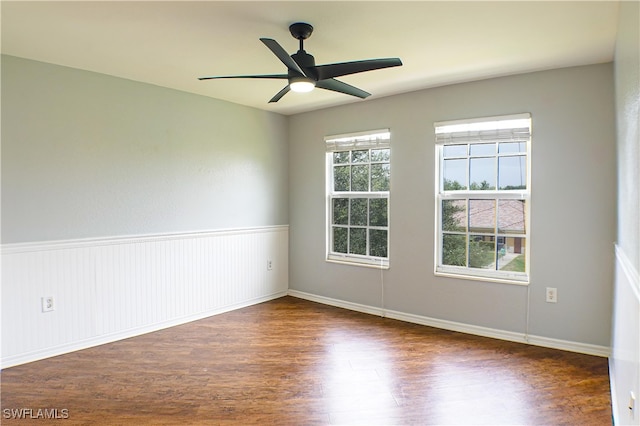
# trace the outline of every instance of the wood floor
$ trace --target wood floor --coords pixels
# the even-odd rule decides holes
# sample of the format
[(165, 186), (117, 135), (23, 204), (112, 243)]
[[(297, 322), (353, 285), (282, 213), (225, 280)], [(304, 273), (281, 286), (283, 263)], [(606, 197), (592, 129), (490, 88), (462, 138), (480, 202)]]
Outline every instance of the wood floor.
[[(4, 370), (1, 377), (2, 424), (109, 424), (177, 424), (308, 425), (354, 424), (415, 425), (444, 424), (611, 425), (611, 406), (607, 359), (467, 335), (344, 310), (289, 297), (279, 299), (177, 327)], [(50, 422), (36, 419), (7, 420), (8, 410), (27, 408), (26, 417), (38, 417), (38, 408), (68, 418)]]

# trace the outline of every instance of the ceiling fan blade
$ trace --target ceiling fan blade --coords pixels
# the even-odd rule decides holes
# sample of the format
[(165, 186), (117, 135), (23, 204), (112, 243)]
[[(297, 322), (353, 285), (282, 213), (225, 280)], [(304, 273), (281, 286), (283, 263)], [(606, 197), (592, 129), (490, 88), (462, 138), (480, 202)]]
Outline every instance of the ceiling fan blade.
[(267, 38), (259, 38), (287, 67), (289, 69), (303, 76), (306, 76), (305, 72), (302, 69), (280, 45), (277, 41)]
[(332, 78), (330, 79), (321, 80), (316, 83), (316, 87), (317, 87), (342, 93), (358, 97), (364, 99), (372, 94), (353, 86), (338, 80)]
[(287, 85), (269, 100), (269, 103), (273, 103), (278, 101), (290, 90), (289, 85)]
[(285, 74), (267, 74), (265, 75), (245, 75), (223, 76), (211, 76), (199, 77), (198, 80), (220, 79), (237, 78), (247, 78), (270, 79), (287, 79), (289, 75)]
[(374, 59), (346, 62), (322, 65), (316, 66), (315, 69), (317, 71), (319, 80), (328, 79), (336, 77), (390, 67), (401, 66), (403, 62), (398, 58), (383, 58), (379, 59)]

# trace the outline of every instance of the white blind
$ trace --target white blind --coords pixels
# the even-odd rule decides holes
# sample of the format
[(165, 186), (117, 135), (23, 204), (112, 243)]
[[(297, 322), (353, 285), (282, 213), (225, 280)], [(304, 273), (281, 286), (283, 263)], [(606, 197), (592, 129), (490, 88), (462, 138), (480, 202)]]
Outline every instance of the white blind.
[(438, 122), (434, 123), (437, 144), (448, 144), (478, 142), (494, 142), (527, 141), (531, 135), (531, 115), (528, 113), (494, 117), (488, 117), (476, 119)]
[(345, 151), (349, 150), (366, 149), (375, 149), (390, 148), (390, 133), (389, 129), (378, 130), (329, 136), (325, 137), (326, 148), (327, 152)]

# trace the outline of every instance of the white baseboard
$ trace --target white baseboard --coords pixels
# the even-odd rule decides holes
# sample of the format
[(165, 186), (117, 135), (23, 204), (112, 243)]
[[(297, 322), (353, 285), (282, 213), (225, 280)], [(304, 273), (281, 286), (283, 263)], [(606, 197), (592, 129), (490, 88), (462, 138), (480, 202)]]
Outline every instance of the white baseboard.
[(323, 304), (355, 311), (378, 316), (384, 316), (384, 310), (379, 308), (340, 300), (312, 294), (295, 290), (289, 289), (287, 295)]
[(610, 347), (556, 339), (540, 336), (534, 336), (521, 333), (484, 327), (412, 314), (359, 304), (289, 289), (288, 295), (315, 302), (359, 312), (437, 328), (480, 336), (550, 348), (568, 351), (603, 357), (608, 357), (610, 353)]
[(84, 340), (56, 346), (4, 358), (0, 361), (2, 369), (65, 354), (130, 338), (184, 324), (261, 303), (286, 296), (287, 292), (285, 291), (245, 301), (237, 304), (227, 306), (217, 309), (167, 321), (137, 328), (127, 330)]

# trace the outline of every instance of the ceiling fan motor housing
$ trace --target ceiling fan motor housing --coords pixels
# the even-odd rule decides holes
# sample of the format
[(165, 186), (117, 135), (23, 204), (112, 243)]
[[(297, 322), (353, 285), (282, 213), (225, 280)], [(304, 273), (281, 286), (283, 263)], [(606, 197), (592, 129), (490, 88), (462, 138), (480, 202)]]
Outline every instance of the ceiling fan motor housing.
[(307, 76), (312, 78), (317, 81), (318, 78), (317, 73), (314, 68), (315, 66), (315, 60), (314, 56), (309, 54), (305, 50), (300, 50), (291, 56), (294, 61), (303, 69)]

